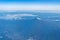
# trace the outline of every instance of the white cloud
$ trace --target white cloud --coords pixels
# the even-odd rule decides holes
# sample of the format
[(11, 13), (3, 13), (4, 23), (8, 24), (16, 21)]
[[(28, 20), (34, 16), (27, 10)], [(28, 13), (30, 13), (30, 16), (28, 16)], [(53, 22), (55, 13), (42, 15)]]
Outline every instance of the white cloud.
[(48, 21), (56, 22), (60, 21), (59, 19), (55, 19), (51, 20), (45, 20)]
[(37, 20), (43, 20), (41, 18), (37, 17)]
[[(8, 15), (0, 16), (0, 19), (12, 20), (14, 19), (17, 20), (25, 19), (29, 19), (31, 16), (32, 18), (31, 19), (36, 17), (38, 15), (28, 14), (6, 14)], [(29, 18), (27, 18), (28, 16)]]
[(28, 39), (26, 40), (35, 40), (31, 37)]

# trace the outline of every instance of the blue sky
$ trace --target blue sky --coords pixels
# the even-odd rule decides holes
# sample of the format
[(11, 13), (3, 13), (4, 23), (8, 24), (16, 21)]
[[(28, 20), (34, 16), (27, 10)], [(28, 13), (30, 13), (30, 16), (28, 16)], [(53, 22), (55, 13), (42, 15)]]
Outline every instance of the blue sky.
[(36, 3), (40, 2), (47, 3), (45, 2), (54, 3), (55, 2), (56, 3), (60, 2), (60, 0), (0, 0), (0, 2), (38, 2)]
[(52, 1), (57, 2), (55, 1), (59, 2), (59, 0), (0, 0), (2, 2), (13, 2), (11, 1), (16, 2), (37, 2), (35, 1), (40, 2), (54, 2)]
[(0, 0), (0, 10), (60, 10), (60, 0)]

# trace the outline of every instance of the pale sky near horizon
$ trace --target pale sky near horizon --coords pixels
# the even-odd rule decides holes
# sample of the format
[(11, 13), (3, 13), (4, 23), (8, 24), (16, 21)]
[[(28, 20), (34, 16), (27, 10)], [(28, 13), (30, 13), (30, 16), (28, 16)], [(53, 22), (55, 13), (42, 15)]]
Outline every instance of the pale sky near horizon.
[(60, 2), (59, 0), (0, 0), (0, 10), (60, 10), (60, 6), (59, 2)]
[(0, 4), (0, 10), (60, 10), (60, 5), (55, 5), (51, 4), (53, 5), (47, 4), (28, 4), (30, 5), (26, 4)]

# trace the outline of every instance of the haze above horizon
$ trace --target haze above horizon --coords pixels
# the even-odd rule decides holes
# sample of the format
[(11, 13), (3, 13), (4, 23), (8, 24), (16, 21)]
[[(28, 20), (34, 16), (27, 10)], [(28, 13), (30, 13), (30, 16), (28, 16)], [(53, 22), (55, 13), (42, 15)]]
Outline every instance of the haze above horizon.
[(60, 2), (59, 0), (0, 0), (0, 10), (6, 10), (4, 11), (15, 10), (60, 10), (60, 6), (59, 2)]

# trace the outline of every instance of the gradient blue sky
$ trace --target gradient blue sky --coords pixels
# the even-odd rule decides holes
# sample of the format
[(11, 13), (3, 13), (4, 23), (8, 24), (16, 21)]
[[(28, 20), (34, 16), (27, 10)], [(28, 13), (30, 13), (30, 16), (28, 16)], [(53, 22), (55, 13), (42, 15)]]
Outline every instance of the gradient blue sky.
[(0, 2), (59, 2), (60, 0), (0, 0)]
[(60, 10), (60, 0), (0, 0), (0, 10)]

